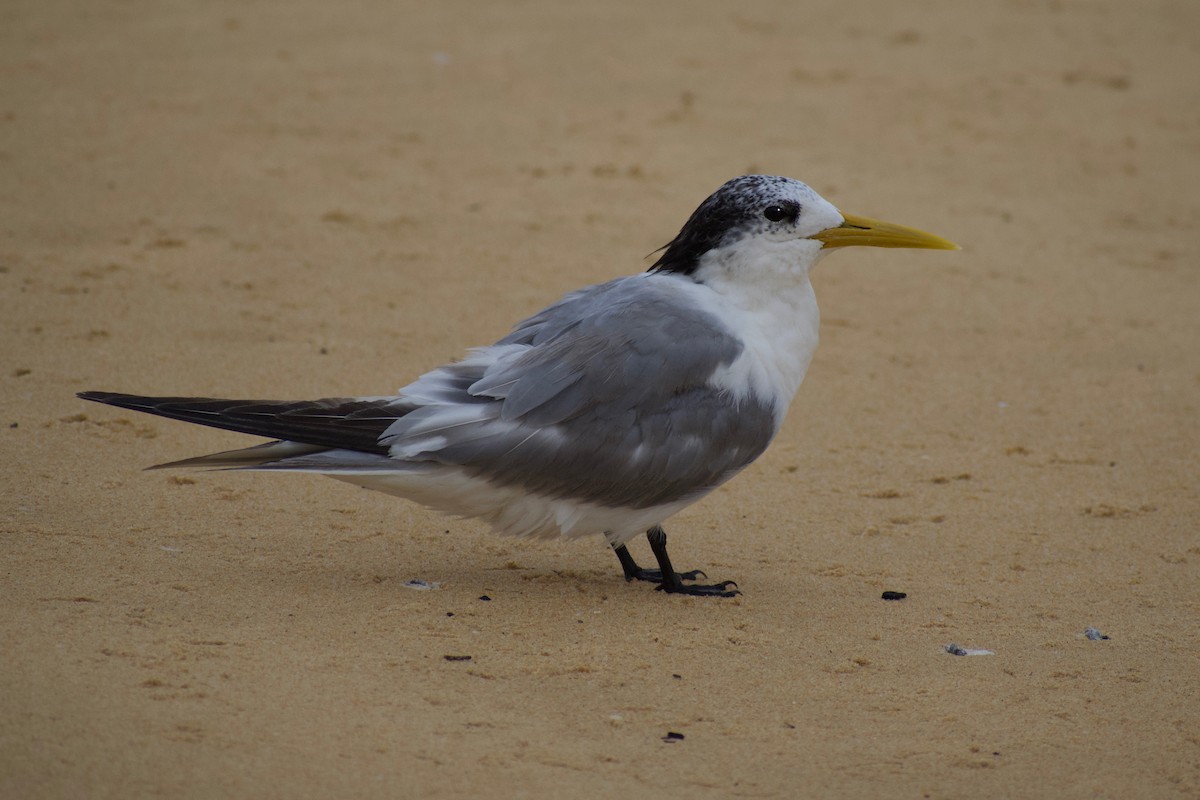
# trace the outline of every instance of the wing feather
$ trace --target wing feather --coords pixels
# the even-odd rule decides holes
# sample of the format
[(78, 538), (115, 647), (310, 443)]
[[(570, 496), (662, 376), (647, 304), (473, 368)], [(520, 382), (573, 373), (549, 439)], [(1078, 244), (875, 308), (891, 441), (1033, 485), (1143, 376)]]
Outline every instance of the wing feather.
[(735, 474), (764, 450), (777, 429), (775, 407), (752, 394), (736, 397), (709, 382), (717, 371), (731, 364), (742, 351), (741, 341), (714, 316), (678, 298), (695, 287), (686, 277), (661, 273), (624, 278), (577, 292), (519, 324), (495, 345), (471, 351), (465, 359), (427, 373), (392, 397), (326, 399), (300, 402), (140, 396), (98, 392), (83, 392), (82, 398), (189, 422), (280, 439), (264, 446), (176, 462), (178, 466), (221, 466), (337, 472), (424, 470), (438, 465), (453, 466), (496, 485), (513, 486), (551, 498), (569, 498), (607, 506), (645, 508), (699, 496)]

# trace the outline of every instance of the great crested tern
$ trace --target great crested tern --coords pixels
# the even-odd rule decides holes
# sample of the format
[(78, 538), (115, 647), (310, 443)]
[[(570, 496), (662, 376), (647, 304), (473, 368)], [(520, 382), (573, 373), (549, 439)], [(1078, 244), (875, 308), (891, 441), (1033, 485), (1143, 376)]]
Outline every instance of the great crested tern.
[[(516, 325), (506, 337), (422, 376), (392, 396), (286, 401), (238, 400), (83, 392), (80, 398), (161, 416), (276, 439), (262, 445), (158, 465), (311, 472), (407, 498), (451, 515), (483, 519), (498, 532), (527, 538), (603, 534), (618, 556), (626, 578), (655, 582), (666, 593), (729, 597), (738, 593), (732, 581), (698, 584), (702, 571), (675, 572), (667, 553), (663, 521), (726, 482), (760, 455), (780, 428), (817, 347), (819, 315), (810, 270), (830, 250), (847, 246), (959, 249), (946, 239), (919, 230), (842, 213), (809, 187), (787, 177), (748, 175), (729, 180), (699, 206), (648, 271), (578, 290)], [(645, 530), (658, 570), (639, 568), (624, 544)]]

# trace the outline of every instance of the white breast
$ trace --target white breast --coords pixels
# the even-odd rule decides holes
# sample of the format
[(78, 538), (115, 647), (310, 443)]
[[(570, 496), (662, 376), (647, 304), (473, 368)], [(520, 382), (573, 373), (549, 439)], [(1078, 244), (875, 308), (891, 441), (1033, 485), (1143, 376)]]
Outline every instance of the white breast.
[(701, 280), (694, 293), (694, 301), (716, 315), (740, 338), (745, 349), (733, 363), (716, 374), (711, 381), (739, 397), (752, 393), (774, 404), (777, 424), (781, 424), (813, 358), (819, 339), (819, 311), (808, 272), (820, 256), (820, 243), (809, 240), (799, 240), (765, 247), (754, 241), (745, 246), (736, 245), (708, 254), (695, 276)]

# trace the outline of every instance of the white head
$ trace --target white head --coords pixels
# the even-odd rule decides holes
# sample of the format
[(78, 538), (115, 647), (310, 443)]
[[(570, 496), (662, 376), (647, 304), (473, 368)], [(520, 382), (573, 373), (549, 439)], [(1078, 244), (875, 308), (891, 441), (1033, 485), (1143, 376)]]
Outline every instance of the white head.
[(749, 270), (758, 273), (763, 270), (806, 277), (813, 265), (831, 248), (856, 245), (937, 249), (959, 249), (955, 245), (939, 237), (911, 228), (844, 214), (802, 182), (781, 176), (748, 175), (729, 180), (708, 198), (693, 213), (650, 270), (683, 274), (703, 283), (707, 275), (718, 272), (727, 278), (744, 280), (752, 276), (732, 274)]

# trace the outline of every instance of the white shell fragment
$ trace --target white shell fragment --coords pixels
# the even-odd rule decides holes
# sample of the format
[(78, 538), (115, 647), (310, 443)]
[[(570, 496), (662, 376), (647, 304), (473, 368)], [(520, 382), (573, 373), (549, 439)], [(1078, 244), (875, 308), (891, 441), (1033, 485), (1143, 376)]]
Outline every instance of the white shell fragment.
[(420, 579), (411, 579), (402, 584), (404, 587), (417, 590), (433, 590), (439, 588), (441, 584), (440, 582), (431, 582)]
[(955, 643), (946, 644), (944, 648), (947, 653), (957, 656), (972, 656), (995, 655), (994, 651), (983, 649), (976, 649), (964, 648)]

